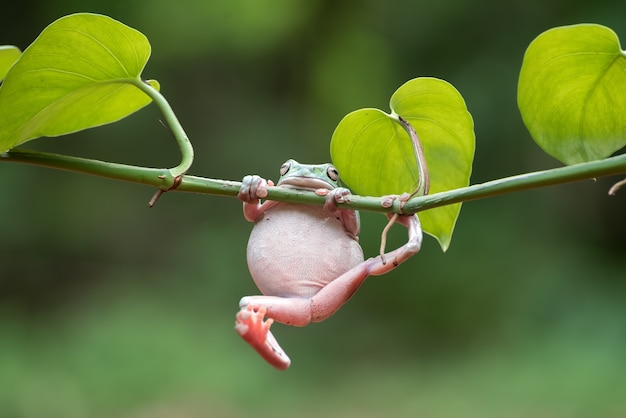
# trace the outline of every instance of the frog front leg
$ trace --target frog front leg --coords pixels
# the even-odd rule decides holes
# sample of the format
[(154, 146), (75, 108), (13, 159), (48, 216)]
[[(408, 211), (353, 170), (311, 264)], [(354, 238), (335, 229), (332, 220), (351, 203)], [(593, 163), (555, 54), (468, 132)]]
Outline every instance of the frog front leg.
[(246, 175), (242, 181), (242, 185), (238, 194), (238, 198), (244, 202), (243, 207), (244, 216), (248, 221), (253, 222), (267, 210), (279, 202), (268, 200), (260, 204), (260, 198), (265, 198), (267, 195), (267, 186), (274, 186), (273, 182), (270, 179), (269, 181), (257, 175)]

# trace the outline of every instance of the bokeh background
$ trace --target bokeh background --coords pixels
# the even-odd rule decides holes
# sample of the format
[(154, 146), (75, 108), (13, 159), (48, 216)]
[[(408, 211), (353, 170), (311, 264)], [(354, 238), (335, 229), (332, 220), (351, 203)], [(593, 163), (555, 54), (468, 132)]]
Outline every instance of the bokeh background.
[[(245, 265), (245, 248), (251, 225), (244, 220), (237, 199), (168, 192), (153, 209), (146, 208), (153, 191), (143, 186), (5, 162), (0, 167), (0, 416), (17, 418), (80, 417), (381, 417), (626, 417), (626, 275), (625, 270), (626, 192), (608, 198), (607, 189), (620, 178), (600, 179), (465, 203), (450, 250), (444, 255), (433, 238), (426, 238), (423, 251), (391, 274), (369, 279), (354, 298), (329, 320), (300, 329), (276, 325), (273, 331), (294, 362), (288, 372), (273, 371), (232, 330), (239, 297), (257, 292)], [(309, 163), (329, 160), (329, 141), (336, 123), (348, 112), (365, 106), (387, 109), (390, 95), (404, 82), (416, 76), (435, 76), (451, 82), (463, 94), (476, 125), (477, 144), (472, 183), (560, 165), (531, 142), (516, 108), (516, 84), (523, 53), (534, 37), (553, 26), (585, 22), (604, 23), (626, 38), (626, 2), (615, 0), (438, 1), (228, 0), (132, 1), (110, 0), (24, 1), (4, 5), (0, 18), (0, 43), (26, 47), (49, 22), (76, 11), (105, 13), (145, 33), (154, 50), (143, 76), (158, 79), (194, 144), (197, 156), (191, 174), (236, 180), (253, 173), (276, 179), (279, 166), (289, 157)], [(152, 106), (119, 123), (65, 137), (32, 141), (31, 148), (148, 166), (176, 166), (179, 152)], [(363, 213), (362, 243), (367, 256), (376, 254), (384, 216)], [(391, 245), (400, 245), (407, 232), (398, 226)]]

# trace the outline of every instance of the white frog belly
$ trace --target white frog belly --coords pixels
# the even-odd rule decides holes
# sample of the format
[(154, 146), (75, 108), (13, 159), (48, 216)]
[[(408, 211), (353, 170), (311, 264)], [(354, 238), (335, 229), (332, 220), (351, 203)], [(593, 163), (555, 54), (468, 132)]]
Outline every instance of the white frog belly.
[(345, 231), (341, 222), (321, 207), (280, 203), (266, 212), (261, 220), (256, 223), (250, 236), (247, 251), (247, 259), (250, 272), (255, 282), (263, 294), (284, 297), (311, 297), (327, 284), (363, 261), (363, 252), (358, 242)]

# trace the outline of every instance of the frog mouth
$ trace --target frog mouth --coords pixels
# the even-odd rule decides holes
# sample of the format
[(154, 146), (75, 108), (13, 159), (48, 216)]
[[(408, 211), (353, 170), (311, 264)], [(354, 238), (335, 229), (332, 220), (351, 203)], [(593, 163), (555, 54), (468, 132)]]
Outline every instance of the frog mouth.
[(297, 189), (306, 189), (310, 190), (325, 189), (331, 190), (334, 189), (334, 186), (323, 180), (319, 178), (313, 177), (291, 177), (284, 179), (278, 183), (278, 186)]

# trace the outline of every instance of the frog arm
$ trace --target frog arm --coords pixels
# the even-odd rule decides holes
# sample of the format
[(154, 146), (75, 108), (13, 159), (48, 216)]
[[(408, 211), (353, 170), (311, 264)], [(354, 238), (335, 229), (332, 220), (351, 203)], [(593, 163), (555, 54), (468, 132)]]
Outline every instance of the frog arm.
[(262, 215), (269, 209), (280, 202), (274, 201), (266, 201), (261, 204), (257, 199), (257, 203), (252, 203), (244, 202), (243, 206), (243, 210), (244, 216), (248, 221), (253, 222), (257, 222)]
[[(320, 322), (334, 314), (358, 289), (365, 279), (371, 275), (381, 275), (390, 271), (419, 251), (422, 240), (422, 233), (417, 215), (401, 215), (398, 221), (408, 228), (408, 242), (401, 247), (386, 254), (384, 258), (386, 262), (379, 256), (364, 261), (346, 272), (328, 284), (311, 298), (287, 298), (272, 296), (248, 296), (241, 299), (240, 304), (241, 309), (237, 317), (236, 329), (243, 338), (272, 365), (277, 368), (283, 370), (289, 367), (288, 358), (269, 331), (269, 324), (275, 321), (294, 326), (304, 326), (312, 322)], [(263, 316), (267, 316), (268, 320), (263, 323)]]
[(350, 190), (346, 188), (336, 188), (326, 193), (326, 200), (324, 205), (324, 209), (332, 213), (335, 217), (341, 221), (345, 231), (351, 235), (354, 239), (358, 241), (358, 237), (360, 230), (360, 219), (358, 211), (339, 208), (336, 203), (349, 203), (351, 194)]
[(360, 230), (360, 219), (359, 212), (354, 210), (339, 209), (336, 214), (342, 223), (345, 231), (351, 235), (354, 239), (358, 241), (358, 237)]
[(245, 219), (251, 222), (255, 222), (270, 208), (279, 202), (274, 201), (266, 201), (261, 203), (259, 198), (265, 198), (267, 195), (267, 187), (273, 185), (271, 181), (269, 182), (257, 175), (248, 175), (243, 178), (242, 185), (238, 194), (238, 198), (243, 201), (243, 211)]

